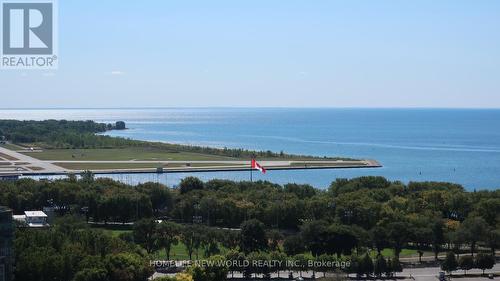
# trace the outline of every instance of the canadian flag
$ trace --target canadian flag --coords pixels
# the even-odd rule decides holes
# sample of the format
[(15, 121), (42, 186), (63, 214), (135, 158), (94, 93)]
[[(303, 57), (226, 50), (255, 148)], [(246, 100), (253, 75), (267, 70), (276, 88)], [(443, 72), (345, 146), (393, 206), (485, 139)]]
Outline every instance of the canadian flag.
[(266, 169), (259, 164), (255, 159), (252, 159), (251, 163), (251, 167), (252, 169), (256, 169), (265, 174), (266, 173)]

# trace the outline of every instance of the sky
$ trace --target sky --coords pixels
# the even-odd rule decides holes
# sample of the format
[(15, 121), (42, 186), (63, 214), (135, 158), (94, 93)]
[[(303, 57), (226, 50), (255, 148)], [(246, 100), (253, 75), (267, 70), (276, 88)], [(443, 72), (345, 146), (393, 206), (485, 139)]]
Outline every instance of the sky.
[(39, 71), (0, 70), (0, 108), (164, 107), (393, 107), (500, 108), (500, 1), (430, 0), (409, 1), (357, 0), (334, 1), (330, 0), (229, 0), (225, 1), (155, 0), (89, 0), (85, 1), (59, 0), (59, 66), (57, 70)]

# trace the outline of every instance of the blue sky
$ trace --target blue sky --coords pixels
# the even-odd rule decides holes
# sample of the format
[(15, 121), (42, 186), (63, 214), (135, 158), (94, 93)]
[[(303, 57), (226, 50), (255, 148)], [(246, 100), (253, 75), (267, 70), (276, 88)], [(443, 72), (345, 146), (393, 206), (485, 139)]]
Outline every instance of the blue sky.
[(270, 106), (313, 107), (500, 107), (500, 1), (424, 1), (384, 1), (278, 0), (212, 1), (161, 0), (151, 1), (98, 0), (78, 1), (59, 0), (59, 69), (52, 71), (0, 71), (1, 98), (0, 107), (69, 107)]

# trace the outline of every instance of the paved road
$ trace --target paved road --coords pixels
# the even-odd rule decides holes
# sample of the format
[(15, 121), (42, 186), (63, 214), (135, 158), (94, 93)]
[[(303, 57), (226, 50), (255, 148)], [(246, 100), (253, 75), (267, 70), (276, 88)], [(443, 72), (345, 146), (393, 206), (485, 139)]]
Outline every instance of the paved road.
[[(246, 169), (250, 168), (250, 164), (248, 160), (220, 161), (222, 160), (204, 161), (160, 161), (156, 160), (142, 161), (131, 160), (119, 161), (93, 161), (71, 160), (40, 160), (21, 153), (0, 147), (0, 152), (16, 159), (0, 161), (4, 165), (0, 167), (0, 174), (17, 173), (21, 173), (24, 175), (35, 174), (63, 174), (80, 171), (76, 170), (66, 169), (56, 164), (152, 164), (163, 164), (168, 166), (168, 164), (214, 164), (194, 167), (165, 167), (164, 170), (175, 172), (184, 171), (188, 172), (201, 171), (213, 171), (226, 170), (228, 171)], [(361, 168), (380, 167), (380, 164), (374, 160), (349, 161), (337, 160), (327, 160), (285, 161), (281, 160), (275, 161), (265, 161), (258, 161), (261, 165), (270, 170), (275, 169), (298, 169), (329, 168)], [(105, 173), (148, 172), (155, 171), (155, 169), (137, 168), (130, 168), (128, 169), (117, 169), (93, 170), (97, 173)], [(18, 168), (23, 169), (18, 172)], [(35, 157), (37, 152), (34, 152)]]
[[(415, 278), (415, 280), (424, 281), (431, 281), (431, 280), (435, 281), (437, 280), (436, 276), (438, 276), (439, 272), (442, 271), (439, 267), (429, 267), (427, 268), (406, 268), (401, 274), (405, 276), (411, 276)], [(488, 277), (473, 278), (469, 277), (463, 277), (461, 278), (455, 278), (458, 280), (488, 280)], [(485, 272), (486, 274), (496, 272), (500, 272), (500, 264), (496, 264), (492, 270), (486, 270)], [(466, 272), (469, 274), (479, 274), (483, 272), (480, 270), (474, 269)], [(453, 273), (461, 275), (464, 273), (461, 269)], [(495, 279), (498, 280), (499, 278)]]
[(13, 160), (5, 159), (4, 163), (5, 162), (10, 162), (13, 164), (19, 164), (15, 166), (7, 166), (6, 169), (1, 169), (0, 174), (13, 173), (18, 172), (16, 168), (21, 168), (31, 170), (26, 167), (35, 167), (39, 168), (38, 172), (58, 173), (66, 171), (65, 169), (55, 165), (50, 162), (46, 161), (42, 161), (26, 155), (1, 147), (0, 148), (0, 153), (7, 155), (18, 160)]
[[(438, 267), (428, 267), (426, 268), (408, 268), (404, 269), (402, 273), (395, 274), (398, 277), (404, 277), (410, 280), (425, 281), (437, 281), (439, 273), (442, 270)], [(492, 270), (485, 270), (485, 277), (462, 277), (463, 271), (460, 270), (452, 273), (456, 275), (460, 275), (460, 278), (453, 278), (453, 274), (451, 279), (462, 280), (481, 280), (485, 281), (488, 280), (487, 275), (494, 272), (499, 273), (500, 271), (500, 264), (496, 264)], [(313, 273), (311, 272), (302, 272), (301, 276), (305, 278), (310, 278)], [(155, 279), (156, 278), (164, 276), (170, 276), (173, 274), (166, 274), (156, 273), (153, 275)], [(472, 270), (467, 272), (470, 274), (479, 274), (483, 272), (480, 270)], [(288, 277), (289, 272), (287, 271), (280, 272), (280, 277)], [(234, 276), (236, 278), (242, 278), (242, 273), (235, 273)], [(294, 279), (300, 276), (298, 272), (293, 272)], [(318, 278), (323, 277), (323, 273), (317, 273), (316, 276)], [(270, 276), (273, 278), (277, 278), (278, 276), (275, 272)], [(229, 277), (233, 276), (230, 273), (228, 276)], [(371, 280), (379, 280), (377, 279), (368, 279)], [(331, 276), (331, 274), (327, 274), (327, 276)], [(495, 280), (499, 280), (500, 278), (496, 278)], [(259, 281), (259, 278), (254, 279)], [(355, 277), (352, 274), (351, 277)]]

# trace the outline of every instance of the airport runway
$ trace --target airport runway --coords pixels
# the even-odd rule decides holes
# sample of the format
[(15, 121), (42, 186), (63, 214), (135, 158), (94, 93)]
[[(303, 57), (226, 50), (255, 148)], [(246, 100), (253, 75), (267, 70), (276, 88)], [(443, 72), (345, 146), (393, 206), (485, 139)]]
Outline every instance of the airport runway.
[[(85, 169), (78, 169), (64, 168), (65, 164), (78, 166), (106, 164), (111, 167), (100, 169), (95, 168), (90, 170), (97, 174), (136, 173), (169, 172), (199, 172), (222, 171), (241, 171), (250, 169), (250, 161), (246, 160), (232, 160), (226, 161), (222, 160), (204, 161), (159, 161), (155, 160), (145, 161), (128, 160), (122, 161), (89, 161), (67, 160), (40, 160), (15, 151), (0, 147), (0, 176), (4, 175), (14, 175), (14, 174), (27, 176), (32, 175), (62, 175), (82, 172)], [(357, 161), (337, 160), (271, 160), (273, 161), (264, 160), (258, 162), (264, 167), (269, 170), (315, 169), (367, 168), (376, 168), (381, 166), (376, 160), (361, 160)], [(114, 168), (111, 164), (124, 165), (122, 164), (131, 165), (135, 164), (142, 165), (146, 164), (157, 165), (162, 169), (152, 167), (144, 168), (140, 167)]]

